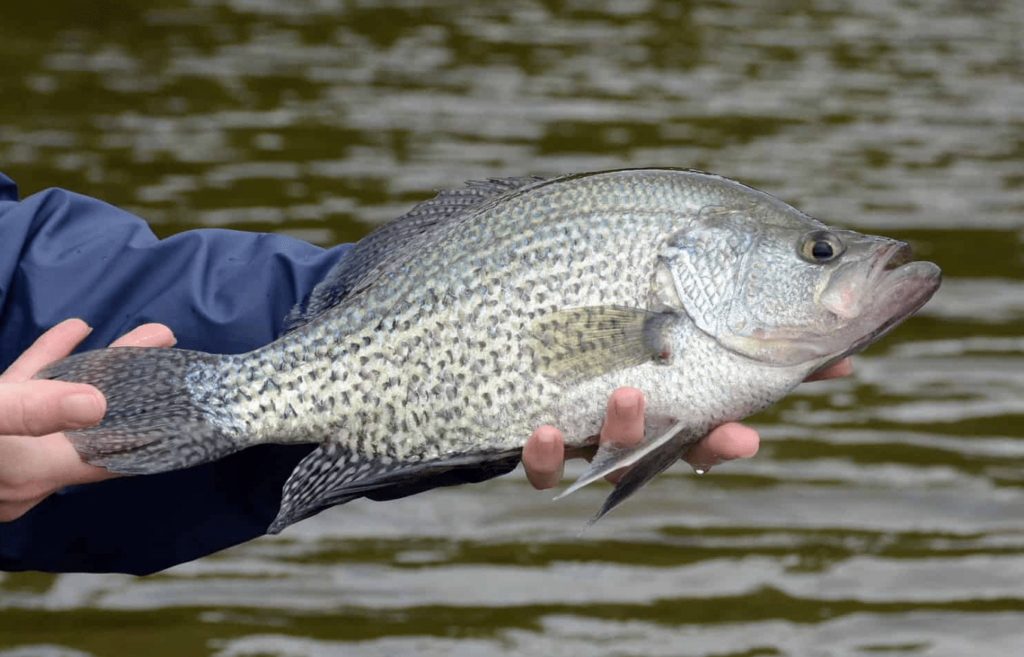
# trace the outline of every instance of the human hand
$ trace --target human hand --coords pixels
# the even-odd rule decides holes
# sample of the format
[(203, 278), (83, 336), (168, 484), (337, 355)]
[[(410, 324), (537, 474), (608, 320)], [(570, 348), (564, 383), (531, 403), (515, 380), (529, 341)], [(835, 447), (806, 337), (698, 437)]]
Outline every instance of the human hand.
[[(739, 458), (749, 458), (756, 454), (759, 446), (759, 436), (753, 429), (734, 422), (719, 426), (686, 452), (683, 458), (694, 467), (706, 471), (722, 462)], [(565, 455), (563, 437), (559, 430), (551, 426), (545, 426), (536, 430), (523, 448), (522, 459), (528, 480), (537, 489), (547, 489), (556, 486), (563, 474)], [(599, 439), (601, 443), (611, 441), (618, 446), (632, 446), (642, 442), (644, 430), (644, 398), (638, 390), (631, 388), (618, 388), (609, 399), (605, 421)], [(806, 381), (817, 381), (849, 375), (853, 368), (848, 357), (808, 377)], [(606, 477), (611, 481), (616, 482), (624, 471), (619, 471)]]
[[(92, 331), (82, 320), (70, 318), (45, 333), (0, 376), (0, 522), (7, 522), (18, 518), (49, 495), (66, 486), (98, 481), (116, 476), (99, 467), (87, 465), (61, 431), (91, 426), (102, 420), (106, 407), (103, 395), (96, 389), (87, 385), (57, 381), (33, 380), (32, 376), (45, 366), (66, 356)], [(139, 327), (114, 342), (111, 346), (170, 347), (176, 342), (169, 328), (158, 324), (148, 324)]]

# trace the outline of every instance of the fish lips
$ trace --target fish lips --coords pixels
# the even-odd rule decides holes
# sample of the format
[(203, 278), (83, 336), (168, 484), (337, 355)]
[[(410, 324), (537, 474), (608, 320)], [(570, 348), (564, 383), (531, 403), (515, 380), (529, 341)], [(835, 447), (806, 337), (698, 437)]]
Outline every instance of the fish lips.
[(855, 342), (846, 355), (859, 352), (873, 342), (879, 339), (926, 304), (940, 287), (942, 278), (941, 270), (936, 264), (925, 261), (910, 261), (909, 247), (905, 247), (907, 253), (897, 252), (883, 264), (882, 270), (878, 275), (878, 292), (867, 312), (882, 320), (876, 328)]
[(939, 288), (942, 280), (941, 270), (936, 264), (925, 261), (913, 261), (913, 254), (909, 245), (897, 242), (882, 248), (864, 281), (866, 304), (860, 308), (846, 330), (840, 331), (852, 337), (860, 333), (850, 344), (848, 348), (828, 359), (818, 370), (824, 369), (842, 359), (860, 352), (885, 335), (925, 305)]

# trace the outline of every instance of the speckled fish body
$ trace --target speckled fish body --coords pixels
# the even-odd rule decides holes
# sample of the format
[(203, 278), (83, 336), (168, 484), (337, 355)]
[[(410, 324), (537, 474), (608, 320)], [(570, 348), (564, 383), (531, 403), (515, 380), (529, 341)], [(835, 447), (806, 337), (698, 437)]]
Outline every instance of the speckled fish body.
[(175, 350), (113, 349), (79, 355), (50, 367), (43, 376), (96, 384), (108, 396), (108, 415), (98, 427), (71, 434), (83, 458), (119, 473), (145, 474), (194, 465), (261, 443), (321, 443), (287, 482), (273, 533), (328, 506), (392, 487), (428, 482), (439, 474), (515, 459), (533, 429), (546, 423), (561, 427), (570, 446), (586, 444), (600, 429), (607, 397), (617, 386), (635, 386), (646, 395), (646, 440), (635, 450), (601, 450), (579, 486), (626, 465), (632, 466), (599, 514), (603, 514), (676, 460), (713, 426), (749, 415), (780, 399), (810, 373), (866, 346), (921, 307), (939, 286), (939, 269), (931, 263), (911, 262), (906, 244), (831, 228), (764, 193), (715, 175), (671, 169), (640, 169), (578, 175), (548, 180), (523, 178), (472, 184), (427, 202), (358, 243), (290, 319), (290, 329), (276, 341), (248, 354), (225, 356)]

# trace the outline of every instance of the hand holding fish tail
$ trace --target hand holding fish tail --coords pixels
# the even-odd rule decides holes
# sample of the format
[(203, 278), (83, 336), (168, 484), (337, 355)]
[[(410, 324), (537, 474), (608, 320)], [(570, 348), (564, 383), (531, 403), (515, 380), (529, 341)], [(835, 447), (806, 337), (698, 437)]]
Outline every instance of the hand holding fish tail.
[[(61, 323), (45, 333), (0, 376), (0, 522), (7, 522), (18, 518), (53, 492), (67, 486), (98, 481), (116, 476), (104, 469), (84, 462), (62, 431), (87, 427), (99, 422), (105, 411), (105, 399), (96, 389), (86, 385), (56, 381), (32, 380), (32, 376), (46, 365), (65, 357), (92, 331), (82, 320), (71, 319)], [(112, 346), (148, 346), (169, 347), (175, 342), (169, 329), (161, 325), (149, 324), (137, 328), (114, 342)]]
[[(759, 446), (759, 437), (756, 431), (744, 425), (732, 422), (718, 427), (686, 452), (684, 459), (694, 467), (706, 471), (726, 461), (755, 456)], [(528, 481), (538, 490), (550, 489), (558, 484), (563, 474), (565, 458), (562, 433), (554, 427), (546, 426), (535, 430), (523, 449), (522, 460)], [(643, 438), (644, 422), (644, 402), (642, 394), (634, 388), (620, 388), (613, 392), (609, 400), (605, 421), (600, 436), (600, 442), (610, 441), (617, 446), (631, 447), (640, 443)], [(850, 358), (846, 358), (808, 377), (807, 382), (831, 379), (849, 375), (852, 370)], [(618, 471), (606, 477), (612, 484), (617, 482), (625, 471)]]

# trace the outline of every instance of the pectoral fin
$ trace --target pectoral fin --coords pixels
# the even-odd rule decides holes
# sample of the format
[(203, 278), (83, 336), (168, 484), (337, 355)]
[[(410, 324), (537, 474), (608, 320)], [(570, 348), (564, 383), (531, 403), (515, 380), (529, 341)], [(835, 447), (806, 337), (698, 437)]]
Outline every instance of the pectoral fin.
[(650, 362), (667, 362), (672, 356), (666, 334), (668, 328), (679, 318), (673, 312), (653, 312), (638, 308), (619, 306), (599, 306), (568, 309), (548, 314), (538, 319), (531, 328), (531, 334), (534, 338), (534, 363), (537, 370), (552, 378), (568, 382), (585, 380), (627, 367)]

